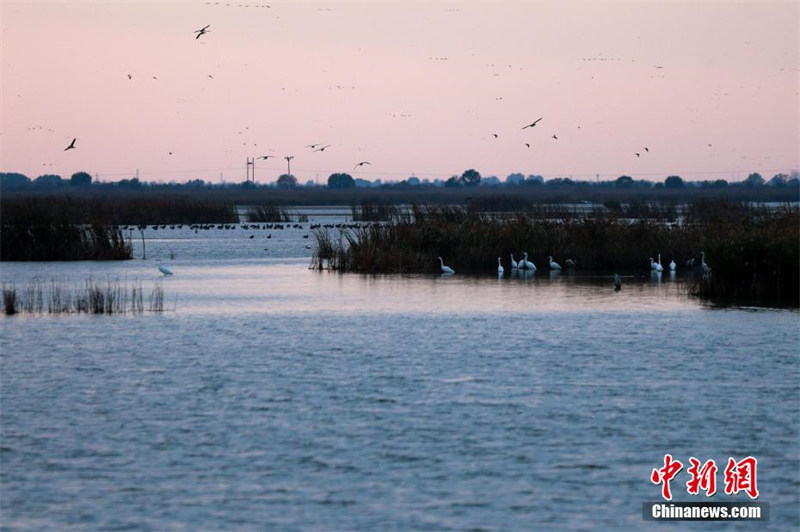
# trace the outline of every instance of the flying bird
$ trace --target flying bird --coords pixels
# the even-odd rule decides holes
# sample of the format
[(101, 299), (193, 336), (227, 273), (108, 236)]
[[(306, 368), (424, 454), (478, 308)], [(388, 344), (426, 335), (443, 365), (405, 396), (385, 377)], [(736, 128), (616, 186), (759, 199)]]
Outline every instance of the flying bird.
[(260, 156), (259, 159), (263, 159), (266, 160), (271, 157), (275, 157), (276, 156), (267, 155), (263, 155), (265, 156)]
[(635, 153), (635, 154), (637, 158), (640, 157), (640, 153), (636, 152), (638, 153)]
[(70, 144), (64, 151), (70, 150), (71, 149), (75, 149), (75, 143), (77, 139), (75, 137)]
[(308, 147), (313, 149), (322, 144), (317, 143), (315, 144), (306, 145), (305, 147)]
[(531, 128), (536, 126), (536, 124), (544, 117), (540, 117), (540, 118), (536, 120), (530, 124), (523, 127), (522, 129)]
[(530, 148), (530, 144), (529, 143), (525, 143), (526, 147), (529, 148)]
[(129, 74), (127, 75), (128, 79), (132, 79), (132, 76), (133, 75)]
[(314, 150), (315, 152), (320, 151), (324, 151), (326, 148), (332, 146), (330, 145), (326, 145)]
[(648, 147), (644, 147), (644, 150), (649, 153), (649, 149)]
[(200, 29), (201, 30), (197, 30), (193, 33), (197, 33), (196, 39), (198, 39), (203, 35), (209, 32), (208, 31), (207, 29), (211, 26), (210, 25), (206, 25), (206, 26)]
[(496, 138), (498, 138), (498, 134), (494, 133), (493, 132), (493, 136)]
[(371, 163), (367, 161), (363, 161), (359, 163), (357, 163), (354, 167), (354, 169), (358, 167), (362, 166), (366, 164), (367, 165), (371, 165)]
[(556, 140), (558, 140), (558, 138), (555, 134), (551, 136), (553, 137), (552, 138)]

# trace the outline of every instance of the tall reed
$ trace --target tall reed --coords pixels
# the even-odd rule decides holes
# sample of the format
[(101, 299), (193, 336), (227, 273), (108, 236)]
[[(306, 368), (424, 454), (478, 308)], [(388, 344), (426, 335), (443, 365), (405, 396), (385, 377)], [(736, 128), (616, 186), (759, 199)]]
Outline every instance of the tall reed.
[(505, 215), (480, 213), (457, 207), (414, 207), (408, 216), (402, 216), (392, 223), (342, 231), (338, 236), (316, 230), (317, 248), (311, 267), (357, 272), (438, 272), (437, 256), (442, 256), (458, 272), (496, 272), (497, 256), (506, 261), (512, 252), (518, 257), (527, 252), (531, 261), (546, 269), (546, 257), (576, 260), (582, 269), (649, 269), (649, 259), (661, 257), (663, 265), (674, 259), (682, 271), (687, 260), (694, 258), (699, 265), (699, 252), (704, 250), (712, 272), (711, 281), (697, 293), (711, 296), (719, 295), (773, 297), (797, 302), (800, 272), (800, 242), (798, 209), (785, 208), (773, 213), (736, 204), (730, 208), (714, 204), (697, 206), (684, 223), (666, 223), (649, 220), (631, 220), (608, 214), (580, 218), (538, 219), (523, 211)]
[[(130, 290), (126, 282), (121, 282), (118, 278), (101, 283), (89, 278), (81, 285), (76, 287), (63, 280), (51, 279), (48, 284), (39, 279), (31, 279), (19, 292), (14, 284), (6, 283), (2, 285), (4, 310), (7, 316), (19, 313), (38, 314), (46, 313), (55, 315), (79, 313), (96, 314), (141, 314), (145, 311), (144, 294), (141, 282), (135, 280)], [(147, 310), (153, 312), (163, 312), (164, 291), (159, 282), (154, 287), (149, 297)]]

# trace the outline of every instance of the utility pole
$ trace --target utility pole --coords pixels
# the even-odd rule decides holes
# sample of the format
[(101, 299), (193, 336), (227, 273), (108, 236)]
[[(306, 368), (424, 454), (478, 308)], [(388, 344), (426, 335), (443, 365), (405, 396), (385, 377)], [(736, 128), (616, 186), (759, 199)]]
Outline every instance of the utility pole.
[(252, 182), (255, 183), (255, 158), (247, 158), (246, 167), (246, 182), (249, 182), (251, 179), (251, 166), (252, 168)]
[(286, 156), (284, 157), (287, 162), (287, 174), (290, 175), (291, 175), (290, 166), (290, 161), (295, 157), (293, 156)]

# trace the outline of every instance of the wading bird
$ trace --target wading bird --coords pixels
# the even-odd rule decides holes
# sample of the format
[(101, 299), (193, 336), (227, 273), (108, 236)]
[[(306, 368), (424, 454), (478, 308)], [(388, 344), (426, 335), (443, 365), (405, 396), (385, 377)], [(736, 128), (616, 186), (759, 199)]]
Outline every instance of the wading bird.
[(675, 271), (677, 266), (674, 260), (671, 260), (669, 267), (671, 271)]
[(536, 125), (543, 117), (540, 117), (540, 118), (536, 120), (530, 124), (523, 127), (522, 129), (531, 128), (535, 127)]
[(711, 268), (708, 265), (705, 260), (705, 252), (701, 250), (701, 267), (704, 274), (707, 274), (711, 272)]
[(663, 271), (663, 267), (659, 263), (654, 261), (652, 257), (650, 259), (651, 270), (653, 271), (657, 271), (658, 272)]
[(517, 261), (515, 261), (513, 257), (513, 253), (510, 255), (511, 259), (511, 264), (512, 270), (518, 269), (519, 265), (518, 265)]
[(504, 273), (504, 269), (502, 265), (501, 259), (502, 258), (498, 257), (498, 268), (497, 270), (499, 275), (501, 275)]
[(453, 274), (455, 273), (453, 269), (448, 266), (444, 265), (442, 257), (436, 257), (440, 260), (440, 264), (441, 270), (444, 274)]
[(519, 269), (524, 269), (534, 271), (536, 271), (537, 268), (536, 268), (535, 264), (530, 261), (527, 260), (528, 255), (525, 251), (523, 255), (523, 259), (519, 264)]
[(173, 275), (173, 271), (169, 268), (168, 267), (163, 265), (159, 265), (158, 268), (160, 272), (164, 274), (164, 276), (169, 276)]
[(552, 256), (548, 256), (549, 264), (551, 270), (561, 270), (562, 268), (558, 263), (554, 261)]

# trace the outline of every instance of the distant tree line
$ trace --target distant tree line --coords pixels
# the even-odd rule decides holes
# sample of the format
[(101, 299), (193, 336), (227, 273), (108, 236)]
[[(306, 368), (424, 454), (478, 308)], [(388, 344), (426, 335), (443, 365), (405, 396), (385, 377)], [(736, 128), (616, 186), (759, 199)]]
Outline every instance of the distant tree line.
[[(388, 182), (354, 179), (349, 173), (332, 173), (327, 180), (327, 188), (334, 189), (363, 188), (380, 188), (443, 187), (448, 188), (471, 187), (593, 187), (627, 189), (654, 189), (721, 188), (732, 186), (751, 188), (767, 187), (784, 188), (800, 188), (800, 176), (797, 171), (777, 174), (767, 181), (758, 173), (751, 173), (743, 181), (732, 182), (722, 179), (699, 181), (686, 181), (678, 175), (670, 175), (662, 181), (638, 180), (625, 174), (611, 181), (576, 181), (569, 177), (559, 177), (547, 179), (540, 175), (509, 174), (503, 182), (495, 176), (483, 177), (476, 169), (467, 169), (460, 175), (454, 175), (448, 179), (431, 181), (413, 176), (400, 181)], [(126, 189), (159, 188), (195, 189), (202, 188), (233, 188), (248, 189), (270, 187), (282, 189), (292, 189), (300, 187), (318, 187), (312, 180), (302, 186), (294, 175), (281, 174), (275, 183), (259, 184), (248, 181), (242, 183), (220, 184), (197, 179), (189, 180), (183, 183), (143, 182), (134, 177), (113, 182), (101, 182), (94, 180), (88, 172), (83, 171), (74, 173), (68, 180), (53, 174), (45, 174), (32, 179), (20, 173), (0, 173), (0, 187), (4, 190), (51, 190), (63, 188), (113, 188)]]

